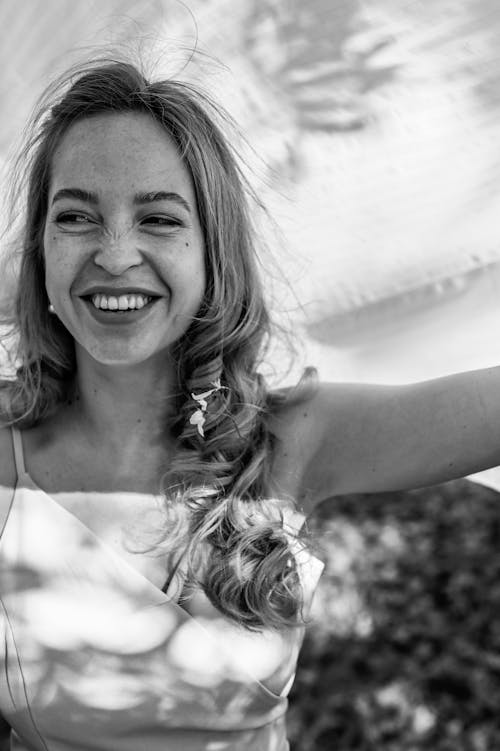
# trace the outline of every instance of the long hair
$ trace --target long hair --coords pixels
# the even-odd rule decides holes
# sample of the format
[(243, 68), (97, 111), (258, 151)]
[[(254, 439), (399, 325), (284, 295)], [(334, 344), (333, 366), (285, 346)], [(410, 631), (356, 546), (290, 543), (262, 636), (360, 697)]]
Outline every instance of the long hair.
[[(258, 370), (270, 336), (270, 322), (257, 266), (254, 232), (249, 214), (249, 186), (221, 126), (230, 117), (196, 86), (175, 80), (151, 81), (131, 62), (105, 59), (72, 69), (54, 83), (39, 101), (22, 154), (15, 167), (17, 176), (25, 176), (26, 184), (17, 188), (17, 199), (23, 191), (26, 208), (22, 234), (22, 250), (12, 322), (18, 335), (16, 377), (3, 383), (1, 393), (6, 423), (30, 427), (56, 412), (67, 398), (76, 370), (73, 338), (56, 316), (49, 314), (45, 278), (43, 235), (54, 152), (66, 132), (77, 121), (103, 113), (144, 113), (159, 123), (174, 141), (193, 181), (205, 248), (207, 289), (197, 315), (174, 349), (179, 387), (171, 429), (178, 447), (171, 466), (161, 479), (160, 488), (165, 497), (165, 528), (158, 537), (172, 564), (187, 550), (188, 583), (202, 585), (209, 599), (223, 613), (249, 629), (303, 626), (301, 581), (290, 549), (290, 539), (283, 533), (283, 509), (293, 502), (265, 502), (270, 486), (270, 469), (275, 440), (269, 427), (269, 415), (285, 398), (283, 393), (270, 392)], [(190, 420), (196, 405), (191, 395), (210, 389), (220, 380), (222, 387), (209, 398), (203, 440)], [(200, 550), (211, 550), (200, 566)]]

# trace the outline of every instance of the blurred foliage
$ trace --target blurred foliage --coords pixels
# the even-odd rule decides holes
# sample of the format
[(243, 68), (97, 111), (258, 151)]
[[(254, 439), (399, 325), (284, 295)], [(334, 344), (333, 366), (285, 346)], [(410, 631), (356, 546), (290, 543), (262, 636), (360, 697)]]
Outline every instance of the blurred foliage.
[[(254, 0), (250, 7), (244, 42), (245, 52), (262, 77), (274, 85), (276, 94), (290, 110), (296, 127), (295, 149), (300, 149), (300, 133), (317, 131), (331, 134), (365, 128), (377, 121), (384, 109), (378, 110), (371, 94), (383, 92), (390, 84), (412, 86), (427, 79), (441, 80), (444, 97), (461, 98), (465, 109), (469, 101), (477, 107), (477, 128), (489, 124), (500, 106), (500, 56), (497, 51), (500, 34), (500, 9), (495, 0), (435, 0), (432, 4), (417, 0), (406, 3), (395, 0), (317, 0), (302, 4), (296, 0)], [(500, 150), (492, 144), (492, 163), (485, 189), (498, 179), (500, 168)]]
[(340, 110), (364, 106), (357, 99), (375, 89), (400, 80), (412, 81), (416, 62), (421, 59), (424, 71), (430, 61), (443, 82), (456, 82), (464, 90), (470, 89), (488, 109), (499, 107), (500, 56), (497, 51), (500, 32), (500, 8), (493, 0), (436, 0), (431, 4), (416, 0), (405, 4), (395, 0), (342, 0), (332, 3), (327, 0), (311, 0), (306, 4), (293, 0), (255, 0), (250, 6), (245, 38), (245, 48), (250, 58), (265, 78), (274, 78), (294, 102), (300, 122), (305, 129), (332, 131), (362, 127), (370, 117), (350, 116)]
[(247, 30), (246, 45), (251, 59), (265, 78), (273, 78), (293, 109), (295, 122), (299, 129), (307, 131), (322, 131), (327, 133), (362, 128), (371, 117), (364, 94), (393, 80), (399, 66), (395, 64), (378, 64), (374, 57), (392, 41), (383, 30), (375, 31), (362, 16), (364, 3), (357, 0), (332, 4), (326, 0), (314, 0), (306, 4), (286, 1), (267, 0), (254, 3)]
[(322, 504), (309, 523), (323, 546), (326, 566), (315, 597), (313, 623), (308, 629), (290, 702), (288, 729), (292, 751), (409, 751), (490, 751), (500, 747), (500, 725), (497, 718), (500, 701), (500, 502), (499, 493), (464, 479), (429, 488), (405, 492), (332, 498)]

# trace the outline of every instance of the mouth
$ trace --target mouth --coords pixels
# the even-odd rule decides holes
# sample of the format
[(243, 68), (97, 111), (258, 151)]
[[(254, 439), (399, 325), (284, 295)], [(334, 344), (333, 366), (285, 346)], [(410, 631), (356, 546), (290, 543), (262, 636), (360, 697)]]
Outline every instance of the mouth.
[(93, 302), (92, 295), (80, 297), (94, 319), (101, 323), (123, 323), (136, 321), (141, 319), (151, 311), (162, 297), (149, 297), (148, 301), (143, 306), (139, 308), (132, 307), (124, 309), (107, 309), (96, 306)]
[[(93, 301), (94, 295), (84, 295), (80, 298), (91, 304), (97, 309), (112, 312), (127, 312), (130, 310), (141, 309), (143, 308), (129, 307), (123, 310), (117, 309), (112, 310), (107, 308), (103, 308), (99, 306), (94, 305)], [(147, 295), (141, 295), (141, 297), (147, 299), (147, 304), (141, 307), (146, 307), (146, 305), (149, 305), (159, 299), (161, 298), (157, 296)]]

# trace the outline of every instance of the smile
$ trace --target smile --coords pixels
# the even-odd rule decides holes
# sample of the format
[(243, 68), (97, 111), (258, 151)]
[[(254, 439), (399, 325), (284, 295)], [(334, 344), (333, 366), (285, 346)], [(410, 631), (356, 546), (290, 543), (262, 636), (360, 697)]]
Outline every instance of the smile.
[[(127, 307), (123, 299), (120, 308), (116, 302), (121, 298), (115, 298), (111, 297), (107, 298), (103, 295), (92, 295), (94, 296), (80, 298), (89, 312), (93, 319), (102, 324), (125, 324), (138, 322), (149, 315), (152, 310), (162, 298), (145, 297), (140, 295), (128, 296), (127, 297), (143, 298), (143, 299), (127, 301)], [(105, 307), (107, 303), (110, 307)]]
[(132, 309), (141, 309), (152, 301), (154, 297), (140, 293), (133, 293), (118, 296), (114, 296), (102, 294), (95, 294), (91, 296), (91, 301), (96, 308), (104, 310), (119, 311), (124, 311)]

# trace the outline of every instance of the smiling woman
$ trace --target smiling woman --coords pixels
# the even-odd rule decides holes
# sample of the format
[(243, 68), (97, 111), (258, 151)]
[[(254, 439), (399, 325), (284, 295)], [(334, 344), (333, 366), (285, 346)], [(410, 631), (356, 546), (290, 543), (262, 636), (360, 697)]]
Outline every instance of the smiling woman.
[(158, 751), (287, 751), (285, 712), (313, 594), (323, 566), (301, 525), (315, 504), (335, 494), (373, 492), (431, 485), (497, 465), (500, 440), (499, 368), (493, 368), (405, 386), (317, 384), (311, 368), (294, 390), (271, 390), (259, 370), (271, 328), (257, 267), (256, 242), (248, 200), (250, 193), (219, 125), (224, 116), (207, 97), (181, 81), (151, 81), (130, 62), (98, 59), (58, 80), (39, 103), (25, 147), (17, 163), (13, 210), (24, 218), (18, 248), (21, 261), (10, 320), (16, 339), (14, 376), (0, 383), (0, 732), (19, 751), (75, 751), (82, 748)]
[[(157, 363), (158, 377), (174, 382), (174, 372), (169, 375), (165, 366), (166, 354), (188, 329), (201, 306), (205, 289), (205, 251), (191, 175), (181, 159), (175, 142), (149, 114), (138, 112), (106, 112), (75, 123), (64, 134), (53, 155), (47, 214), (43, 239), (46, 285), (48, 296), (60, 320), (73, 337), (80, 368), (88, 356), (108, 365), (132, 364), (146, 360)], [(129, 311), (128, 295), (140, 294), (138, 308), (135, 297)], [(115, 324), (128, 325), (117, 337)], [(98, 306), (92, 295), (101, 294)], [(76, 177), (80, 185), (71, 188)]]
[(284, 714), (311, 598), (323, 564), (297, 538), (304, 516), (294, 509), (293, 488), (271, 475), (272, 448), (278, 437), (272, 427), (272, 411), (287, 402), (286, 394), (269, 392), (258, 369), (270, 329), (259, 278), (244, 179), (216, 121), (221, 115), (207, 97), (178, 81), (150, 82), (130, 63), (107, 60), (67, 73), (41, 102), (32, 126), (32, 135), (16, 165), (16, 175), (26, 179), (27, 196), (18, 286), (11, 322), (18, 337), (16, 378), (2, 382), (5, 429), (0, 431), (1, 455), (10, 458), (0, 469), (0, 562), (7, 649), (4, 656), (5, 685), (0, 680), (0, 708), (21, 749), (40, 749), (60, 738), (66, 751), (80, 745), (92, 724), (92, 746), (128, 748), (123, 733), (130, 732), (130, 748), (159, 749), (206, 749), (220, 743), (227, 749), (285, 750)]

